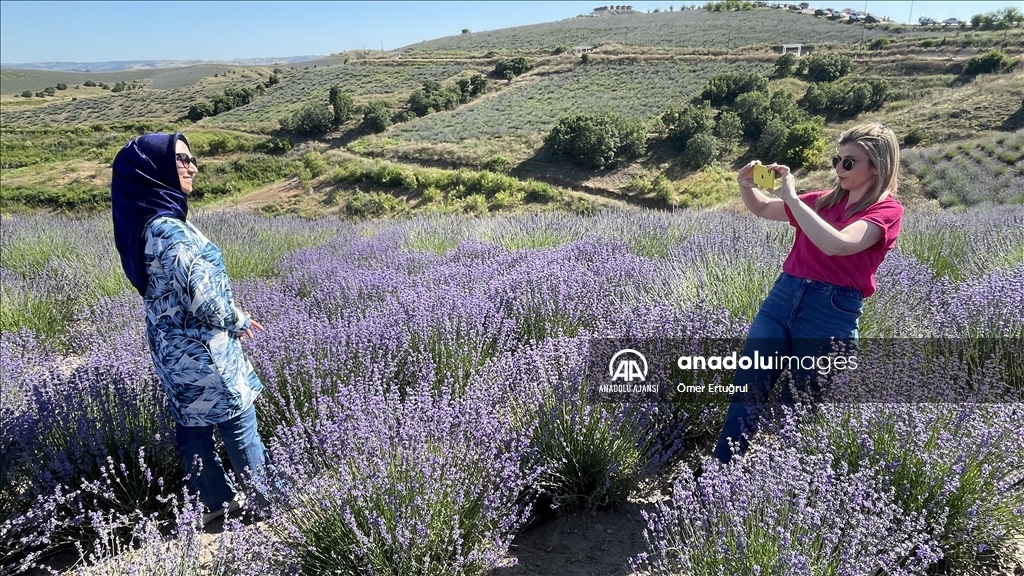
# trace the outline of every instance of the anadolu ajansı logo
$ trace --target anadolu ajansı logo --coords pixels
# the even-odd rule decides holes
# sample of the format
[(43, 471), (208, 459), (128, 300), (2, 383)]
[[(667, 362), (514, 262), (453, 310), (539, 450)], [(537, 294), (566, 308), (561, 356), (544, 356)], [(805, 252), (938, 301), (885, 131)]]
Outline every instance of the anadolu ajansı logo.
[(648, 364), (646, 359), (642, 353), (632, 349), (621, 349), (613, 355), (609, 364), (608, 373), (613, 382), (620, 380), (626, 382), (645, 381), (648, 373)]

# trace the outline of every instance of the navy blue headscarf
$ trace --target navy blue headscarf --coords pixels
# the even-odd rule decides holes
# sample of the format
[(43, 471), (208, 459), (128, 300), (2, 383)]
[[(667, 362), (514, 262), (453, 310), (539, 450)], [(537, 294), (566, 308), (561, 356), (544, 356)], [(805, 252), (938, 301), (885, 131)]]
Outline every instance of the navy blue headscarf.
[(147, 227), (156, 217), (165, 216), (185, 220), (187, 215), (187, 196), (181, 190), (175, 156), (175, 146), (178, 139), (188, 143), (181, 133), (170, 134), (156, 133), (141, 136), (127, 143), (118, 153), (113, 162), (113, 175), (111, 189), (112, 213), (115, 242), (125, 274), (140, 294), (144, 296), (149, 278), (144, 259), (144, 234)]

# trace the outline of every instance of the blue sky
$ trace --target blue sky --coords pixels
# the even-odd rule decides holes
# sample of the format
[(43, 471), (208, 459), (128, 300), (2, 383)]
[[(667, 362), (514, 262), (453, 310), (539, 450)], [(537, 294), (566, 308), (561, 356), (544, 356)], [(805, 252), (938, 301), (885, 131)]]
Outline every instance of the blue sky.
[[(542, 2), (202, 2), (52, 2), (0, 1), (0, 59), (4, 64), (59, 61), (94, 62), (123, 60), (220, 59), (322, 55), (353, 49), (393, 49), (424, 40), (457, 34), (465, 27), (475, 32), (566, 19), (615, 2), (546, 1)], [(1022, 1), (924, 1), (838, 0), (830, 2), (810, 2), (812, 7), (853, 8), (901, 22), (916, 21), (922, 13), (941, 20), (953, 16), (967, 21), (971, 15), (1010, 6), (1022, 8)], [(615, 0), (641, 11), (695, 4), (700, 2)]]

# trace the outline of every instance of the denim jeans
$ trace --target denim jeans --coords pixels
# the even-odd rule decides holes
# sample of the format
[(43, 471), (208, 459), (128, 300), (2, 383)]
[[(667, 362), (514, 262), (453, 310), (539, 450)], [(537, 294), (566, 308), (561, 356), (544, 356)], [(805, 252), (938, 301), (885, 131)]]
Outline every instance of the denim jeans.
[(262, 509), (270, 505), (267, 499), (267, 475), (268, 467), (266, 450), (257, 429), (255, 407), (251, 407), (237, 417), (215, 425), (188, 427), (178, 424), (176, 428), (176, 446), (191, 488), (198, 491), (201, 500), (209, 511), (219, 510), (236, 496), (236, 488), (224, 469), (222, 462), (215, 449), (214, 438), (215, 428), (220, 433), (232, 465), (248, 496), (254, 497), (248, 501)]
[[(862, 308), (862, 296), (859, 290), (796, 277), (783, 273), (776, 281), (753, 321), (742, 354), (749, 358), (792, 356), (801, 358), (827, 356), (836, 344), (855, 345), (858, 337), (859, 318)], [(716, 458), (725, 463), (731, 461), (730, 439), (738, 445), (738, 453), (745, 453), (748, 441), (757, 431), (760, 411), (783, 371), (778, 362), (767, 368), (762, 365), (755, 365), (748, 369), (737, 369), (733, 384), (747, 387), (747, 391), (734, 393), (714, 453)], [(790, 371), (796, 391), (815, 397), (817, 393), (818, 366), (805, 364)], [(788, 382), (782, 392), (782, 402), (787, 405), (795, 400)]]

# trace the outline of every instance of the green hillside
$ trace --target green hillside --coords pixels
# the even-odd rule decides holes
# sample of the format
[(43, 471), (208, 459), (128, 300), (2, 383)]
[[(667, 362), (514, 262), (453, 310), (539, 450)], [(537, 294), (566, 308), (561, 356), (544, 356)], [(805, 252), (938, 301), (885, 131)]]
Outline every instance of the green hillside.
[[(1024, 201), (1019, 138), (1005, 136), (1024, 127), (1024, 78), (1018, 63), (1024, 50), (1024, 30), (1019, 26), (1003, 31), (851, 24), (791, 11), (767, 9), (731, 12), (699, 10), (607, 15), (440, 38), (392, 52), (354, 51), (311, 62), (276, 67), (211, 65), (102, 74), (3, 70), (0, 114), (3, 211), (34, 209), (103, 209), (109, 181), (107, 162), (121, 142), (145, 130), (179, 130), (188, 134), (204, 160), (202, 202), (308, 214), (336, 212), (368, 216), (423, 210), (487, 212), (547, 204), (586, 210), (613, 202), (656, 207), (735, 205), (734, 170), (749, 159), (784, 155), (783, 142), (790, 126), (818, 122), (821, 141), (830, 143), (841, 130), (864, 121), (884, 122), (906, 139), (904, 187), (910, 198), (950, 206)], [(568, 116), (603, 117), (609, 113), (645, 136), (641, 152), (601, 163), (601, 169), (560, 159), (544, 142), (553, 129)], [(690, 110), (713, 80), (724, 76), (758, 78), (763, 102), (732, 103), (735, 94), (710, 108), (700, 164), (677, 134), (669, 111)], [(830, 186), (833, 176), (825, 152), (806, 157), (797, 173), (804, 186)], [(328, 96), (332, 87), (352, 100), (354, 111), (339, 124), (302, 128), (332, 118)], [(794, 72), (777, 70), (780, 43), (801, 43), (812, 55), (793, 60)], [(810, 62), (845, 62), (834, 83), (814, 75)], [(372, 103), (390, 125), (379, 131), (363, 121)], [(442, 99), (414, 107), (411, 98), (426, 86)], [(38, 91), (58, 83), (68, 86), (48, 96), (21, 97), (19, 89)], [(501, 68), (521, 57), (523, 69), (504, 74)], [(450, 171), (449, 177), (416, 172), (426, 167)], [(724, 125), (744, 115), (742, 134)], [(473, 77), (486, 80), (481, 90), (467, 92)], [(475, 175), (494, 172), (509, 180), (488, 180)], [(124, 91), (112, 91), (110, 82), (128, 84)], [(559, 190), (532, 189), (534, 181)], [(86, 78), (107, 86), (85, 87)]]
[(553, 49), (560, 46), (594, 45), (615, 43), (637, 47), (675, 47), (705, 51), (721, 51), (756, 45), (792, 43), (822, 44), (827, 43), (845, 44), (874, 39), (887, 34), (883, 29), (849, 25), (783, 10), (757, 10), (737, 12), (710, 12), (706, 10), (681, 10), (671, 12), (624, 14), (593, 16), (587, 15), (555, 22), (449, 36), (411, 45), (401, 49), (408, 54), (450, 51), (478, 52), (494, 50), (503, 53)]

